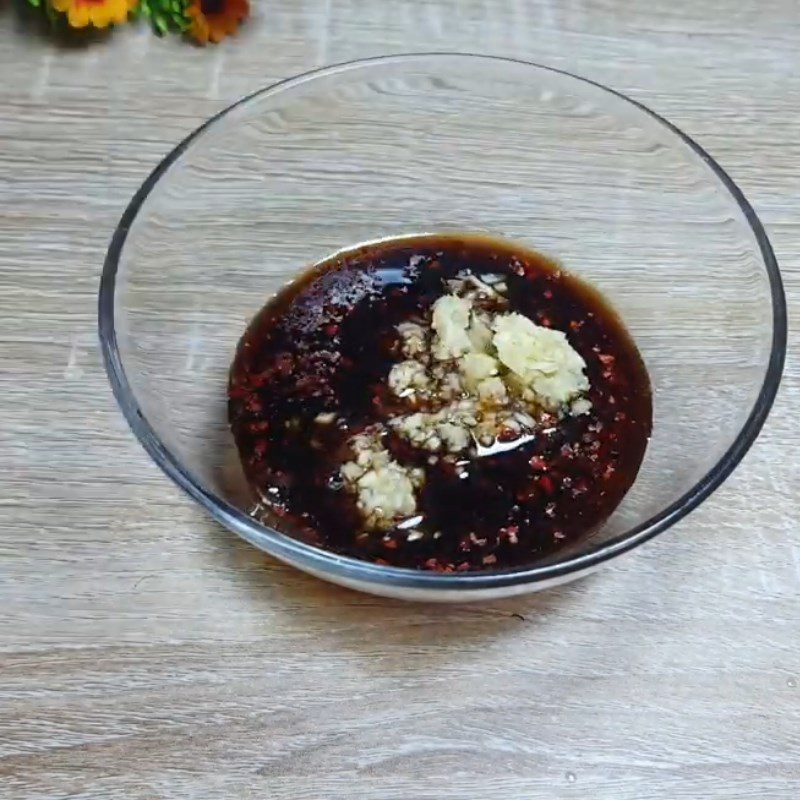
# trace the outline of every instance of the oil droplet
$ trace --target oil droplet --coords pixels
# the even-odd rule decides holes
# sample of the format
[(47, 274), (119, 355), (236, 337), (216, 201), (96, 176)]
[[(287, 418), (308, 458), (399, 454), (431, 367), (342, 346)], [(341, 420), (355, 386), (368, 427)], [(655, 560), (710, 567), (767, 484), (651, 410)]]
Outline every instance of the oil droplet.
[(572, 783), (576, 782), (576, 778), (577, 779), (575, 774), (571, 772), (567, 772), (566, 774), (566, 778), (567, 782)]
[(790, 688), (796, 688), (797, 686), (797, 680), (794, 678), (791, 678), (787, 679), (787, 686)]

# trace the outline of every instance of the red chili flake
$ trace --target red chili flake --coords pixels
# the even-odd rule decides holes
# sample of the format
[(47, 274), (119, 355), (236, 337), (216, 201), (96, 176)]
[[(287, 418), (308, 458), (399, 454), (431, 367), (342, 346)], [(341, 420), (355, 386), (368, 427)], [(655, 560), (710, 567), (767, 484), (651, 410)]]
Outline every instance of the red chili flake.
[(257, 396), (253, 395), (252, 394), (245, 404), (247, 410), (251, 412), (256, 413), (263, 411), (263, 406), (260, 400)]
[(294, 359), (290, 353), (282, 353), (276, 358), (274, 368), (280, 373), (284, 375), (290, 374), (294, 365)]
[(398, 549), (398, 542), (394, 539), (390, 538), (385, 540), (384, 540), (383, 544), (385, 548), (392, 550)]
[(463, 561), (456, 567), (456, 571), (461, 572), (469, 570), (470, 565), (468, 561)]
[(339, 325), (335, 324), (328, 324), (323, 329), (326, 335), (331, 336), (331, 337), (336, 336), (339, 332)]
[(485, 565), (491, 565), (497, 563), (497, 558), (495, 554), (489, 554), (483, 557), (482, 562)]
[(574, 481), (573, 491), (573, 495), (576, 496), (584, 493), (588, 491), (588, 484), (586, 480), (582, 478), (575, 482)]
[(262, 388), (273, 379), (275, 370), (269, 369), (260, 373), (252, 374), (249, 377), (250, 386), (255, 389)]
[(627, 419), (627, 415), (623, 412), (616, 412), (614, 417), (614, 421), (619, 422), (625, 421)]
[(532, 279), (536, 279), (538, 276), (537, 270), (535, 266), (531, 265), (527, 262), (524, 262), (524, 266), (525, 274), (528, 278)]
[(615, 356), (608, 354), (600, 353), (598, 356), (599, 360), (605, 365), (609, 365), (615, 363)]
[(326, 388), (328, 385), (324, 378), (318, 375), (305, 375), (297, 381), (296, 386), (297, 391), (304, 394), (316, 394), (317, 389)]
[(513, 441), (519, 437), (519, 433), (509, 428), (502, 428), (497, 437), (498, 441), (503, 442), (508, 442)]
[(538, 484), (543, 490), (546, 494), (553, 494), (555, 490), (554, 484), (551, 478), (547, 475), (543, 475), (538, 478)]
[(552, 321), (548, 316), (543, 314), (539, 314), (539, 320), (541, 325), (548, 328), (552, 326)]
[(548, 288), (544, 290), (543, 294), (544, 298), (549, 300), (552, 299), (553, 295), (552, 290)]
[(228, 392), (228, 394), (231, 399), (240, 399), (245, 397), (249, 395), (250, 391), (246, 386), (230, 386)]
[(428, 569), (436, 569), (439, 567), (439, 563), (437, 559), (432, 557), (424, 562), (424, 567)]
[(260, 439), (256, 441), (253, 449), (254, 455), (259, 459), (263, 457), (266, 452), (268, 448), (268, 441), (265, 439)]
[(252, 433), (261, 433), (265, 432), (269, 430), (269, 422), (265, 420), (251, 422), (247, 425), (247, 429)]
[[(530, 465), (532, 469), (540, 471), (548, 471), (548, 465), (544, 458), (537, 455), (533, 455), (529, 461), (529, 465)], [(568, 447), (565, 444), (564, 447)]]
[(500, 539), (507, 539), (511, 544), (515, 544), (519, 541), (517, 535), (519, 531), (519, 525), (510, 525), (510, 526), (501, 528), (499, 532)]

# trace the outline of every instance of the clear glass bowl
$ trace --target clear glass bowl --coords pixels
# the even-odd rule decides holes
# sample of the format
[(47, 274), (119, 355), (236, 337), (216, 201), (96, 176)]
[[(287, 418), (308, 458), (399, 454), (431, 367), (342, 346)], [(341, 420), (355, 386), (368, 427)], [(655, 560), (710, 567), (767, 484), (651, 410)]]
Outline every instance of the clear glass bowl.
[[(100, 337), (111, 385), (130, 426), (158, 465), (223, 525), (283, 561), (331, 581), (378, 594), (428, 600), (461, 600), (517, 594), (574, 578), (644, 542), (683, 517), (719, 486), (748, 449), (765, 420), (780, 380), (786, 344), (786, 309), (778, 267), (762, 226), (740, 191), (708, 154), (675, 127), (641, 105), (597, 83), (542, 66), (483, 56), (433, 54), (389, 57), (340, 65), (309, 73), (254, 93), (209, 120), (165, 158), (133, 198), (113, 237), (105, 263), (99, 298)], [(226, 418), (226, 380), (234, 348), (248, 321), (277, 289), (308, 265), (354, 243), (405, 234), (454, 230), (484, 232), (513, 240), (552, 256), (599, 288), (616, 307), (635, 338), (648, 367), (654, 391), (654, 428), (647, 455), (632, 490), (606, 524), (593, 536), (525, 569), (444, 575), (373, 565), (316, 549), (255, 521)]]

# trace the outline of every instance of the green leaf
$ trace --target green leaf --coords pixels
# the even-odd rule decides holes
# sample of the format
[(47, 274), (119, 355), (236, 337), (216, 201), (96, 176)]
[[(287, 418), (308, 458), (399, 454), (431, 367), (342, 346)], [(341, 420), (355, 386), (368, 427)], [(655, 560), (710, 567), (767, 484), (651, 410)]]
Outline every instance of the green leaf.
[(189, 22), (186, 11), (189, 0), (141, 0), (141, 10), (143, 15), (148, 18), (153, 29), (159, 36), (168, 33), (178, 33), (185, 30), (188, 26)]

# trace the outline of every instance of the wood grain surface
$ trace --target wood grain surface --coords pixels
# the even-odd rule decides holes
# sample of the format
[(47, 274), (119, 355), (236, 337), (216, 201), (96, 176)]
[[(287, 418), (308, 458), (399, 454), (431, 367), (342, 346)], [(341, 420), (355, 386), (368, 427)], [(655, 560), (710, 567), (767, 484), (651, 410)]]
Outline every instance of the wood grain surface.
[(463, 50), (518, 56), (589, 75), (648, 104), (698, 139), (737, 180), (767, 226), (786, 281), (791, 316), (800, 306), (800, 10), (795, 0), (430, 0), (273, 0), (255, 3), (254, 16), (236, 39), (205, 51), (131, 27), (80, 46), (54, 43), (0, 2), (0, 795), (5, 800), (65, 798), (124, 800), (267, 798), (271, 800), (570, 800), (791, 800), (800, 796), (800, 554), (797, 413), (800, 385), (793, 332), (783, 388), (762, 437), (724, 487), (672, 531), (590, 578), (537, 596), (477, 606), (429, 607), (382, 600), (337, 589), (275, 563), (213, 523), (159, 472), (130, 434), (108, 389), (95, 340), (95, 297), (105, 247), (124, 205), (149, 171), (176, 141), (240, 94), (322, 63), (398, 51)]

